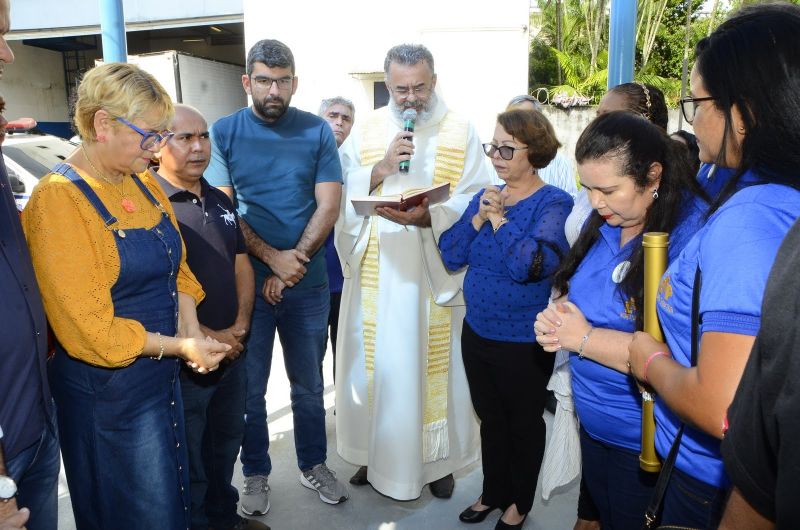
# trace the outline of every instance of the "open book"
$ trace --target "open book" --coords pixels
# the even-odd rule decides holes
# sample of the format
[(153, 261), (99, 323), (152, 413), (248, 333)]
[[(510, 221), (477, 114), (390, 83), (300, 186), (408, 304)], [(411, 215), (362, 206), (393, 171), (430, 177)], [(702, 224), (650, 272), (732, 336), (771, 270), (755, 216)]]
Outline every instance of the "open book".
[(355, 211), (357, 215), (366, 216), (376, 215), (375, 208), (380, 207), (388, 207), (404, 211), (408, 210), (421, 204), (424, 198), (428, 198), (429, 205), (440, 203), (445, 201), (449, 198), (450, 190), (450, 183), (444, 183), (439, 185), (426, 188), (409, 190), (397, 195), (356, 197), (351, 200)]

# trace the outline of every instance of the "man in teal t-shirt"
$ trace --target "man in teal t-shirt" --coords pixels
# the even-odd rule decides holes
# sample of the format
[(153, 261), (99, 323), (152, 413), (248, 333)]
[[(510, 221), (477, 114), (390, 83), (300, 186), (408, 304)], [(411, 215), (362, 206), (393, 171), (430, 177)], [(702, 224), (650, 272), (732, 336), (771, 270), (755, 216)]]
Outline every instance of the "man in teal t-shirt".
[(340, 206), (342, 177), (336, 142), (329, 126), (321, 118), (289, 106), (298, 84), (292, 52), (282, 43), (273, 39), (256, 42), (247, 55), (247, 73), (241, 77), (245, 91), (252, 97), (253, 104), (217, 121), (211, 129), (212, 161), (206, 173), (207, 180), (236, 199), (241, 225), (255, 270), (257, 294), (245, 360), (247, 375), (246, 423), (241, 455), (245, 480), (241, 502), (245, 514), (265, 514), (269, 509), (267, 478), (271, 471), (265, 397), (276, 329), (283, 345), (284, 359), (291, 386), (291, 396), (300, 480), (304, 486), (316, 490), (323, 501), (333, 505), (348, 499), (348, 493), (325, 464), (327, 443), (320, 366), (325, 350), (329, 300), (324, 243), (335, 222)]

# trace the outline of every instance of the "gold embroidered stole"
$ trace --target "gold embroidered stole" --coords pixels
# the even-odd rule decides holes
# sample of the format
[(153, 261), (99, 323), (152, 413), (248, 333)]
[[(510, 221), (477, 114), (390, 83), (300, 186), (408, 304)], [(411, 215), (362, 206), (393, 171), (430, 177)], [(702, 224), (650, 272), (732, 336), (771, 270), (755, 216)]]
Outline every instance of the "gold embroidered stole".
[[(449, 457), (449, 440), (447, 426), (447, 400), (451, 337), (451, 308), (437, 305), (429, 294), (429, 307), (426, 376), (426, 393), (424, 402), (423, 435), (423, 462), (431, 462)], [(378, 286), (380, 245), (377, 230), (377, 219), (371, 223), (368, 245), (362, 258), (360, 279), (361, 287), (363, 336), (370, 410), (372, 410), (375, 345), (379, 292)], [(467, 122), (449, 111), (440, 124), (439, 128), (433, 182), (433, 186), (448, 182), (454, 190), (464, 170), (468, 126)], [(386, 148), (388, 108), (373, 114), (362, 129), (361, 165), (367, 167), (373, 166), (383, 158)], [(375, 195), (380, 195), (382, 186), (375, 189)]]

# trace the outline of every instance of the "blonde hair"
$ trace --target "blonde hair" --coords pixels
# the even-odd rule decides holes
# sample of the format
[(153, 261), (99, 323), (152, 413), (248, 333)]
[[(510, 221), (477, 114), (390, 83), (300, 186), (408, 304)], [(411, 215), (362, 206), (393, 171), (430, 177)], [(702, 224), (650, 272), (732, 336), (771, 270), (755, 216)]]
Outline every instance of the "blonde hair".
[(83, 142), (96, 142), (96, 133), (94, 127), (94, 117), (97, 111), (105, 109), (113, 118), (121, 117), (131, 121), (151, 110), (161, 117), (161, 122), (153, 125), (156, 129), (165, 130), (173, 119), (174, 107), (169, 95), (162, 86), (151, 74), (132, 64), (114, 62), (96, 66), (85, 74), (78, 88), (74, 112), (74, 124)]

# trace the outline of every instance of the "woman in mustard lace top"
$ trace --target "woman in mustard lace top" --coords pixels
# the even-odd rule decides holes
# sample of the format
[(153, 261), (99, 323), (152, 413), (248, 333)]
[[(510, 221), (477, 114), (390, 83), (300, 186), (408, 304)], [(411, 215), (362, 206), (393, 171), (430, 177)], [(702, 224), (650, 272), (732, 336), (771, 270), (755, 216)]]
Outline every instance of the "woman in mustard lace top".
[(202, 337), (194, 308), (205, 294), (186, 264), (183, 245), (171, 207), (159, 186), (144, 173), (150, 158), (172, 134), (165, 130), (174, 112), (169, 96), (153, 77), (132, 65), (111, 62), (88, 71), (79, 87), (74, 120), (84, 144), (38, 184), (23, 214), (23, 223), (48, 318), (57, 338), (56, 352), (48, 371), (57, 406), (60, 440), (77, 528), (189, 528), (188, 473), (178, 372), (180, 358), (201, 373), (215, 369), (229, 347)]

